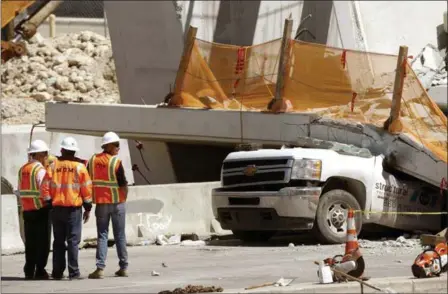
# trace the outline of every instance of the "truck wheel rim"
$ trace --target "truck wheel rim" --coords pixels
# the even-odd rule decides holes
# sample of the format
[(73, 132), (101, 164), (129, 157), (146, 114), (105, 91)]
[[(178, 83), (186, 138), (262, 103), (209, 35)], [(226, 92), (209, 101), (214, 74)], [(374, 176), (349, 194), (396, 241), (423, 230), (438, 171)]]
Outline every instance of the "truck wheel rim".
[(331, 205), (330, 205), (328, 209), (327, 216), (327, 222), (329, 227), (331, 231), (337, 234), (344, 234), (345, 236), (346, 230), (346, 221), (347, 211), (348, 207), (345, 204), (341, 203), (335, 203)]

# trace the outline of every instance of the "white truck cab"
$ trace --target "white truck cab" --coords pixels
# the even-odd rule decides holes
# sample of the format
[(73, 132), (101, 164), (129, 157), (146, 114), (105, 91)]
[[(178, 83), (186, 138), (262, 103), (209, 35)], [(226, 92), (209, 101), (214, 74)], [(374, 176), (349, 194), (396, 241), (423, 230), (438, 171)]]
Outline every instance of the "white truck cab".
[(223, 229), (232, 230), (235, 236), (245, 241), (265, 241), (279, 231), (313, 230), (323, 243), (344, 243), (346, 238), (346, 219), (348, 208), (352, 208), (358, 211), (355, 215), (356, 226), (359, 234), (363, 224), (372, 223), (402, 230), (418, 230), (439, 231), (443, 224), (440, 215), (397, 214), (392, 212), (440, 212), (444, 206), (440, 192), (437, 188), (407, 175), (388, 171), (383, 155), (372, 156), (369, 151), (347, 155), (343, 152), (330, 149), (302, 148), (284, 148), (280, 149), (265, 149), (253, 151), (242, 151), (230, 153), (223, 162), (221, 173), (221, 187), (212, 190), (212, 205), (215, 218), (219, 221)]

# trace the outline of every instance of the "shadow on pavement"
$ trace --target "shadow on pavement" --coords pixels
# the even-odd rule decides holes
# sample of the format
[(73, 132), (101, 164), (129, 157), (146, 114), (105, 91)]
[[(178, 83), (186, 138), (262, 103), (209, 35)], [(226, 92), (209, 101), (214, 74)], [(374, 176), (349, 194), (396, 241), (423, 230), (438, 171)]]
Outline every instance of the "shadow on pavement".
[(23, 277), (14, 277), (2, 276), (1, 279), (1, 281), (23, 281), (26, 279)]
[[(289, 232), (276, 235), (266, 242), (253, 242), (247, 243), (243, 242), (232, 235), (221, 236), (216, 239), (207, 242), (207, 246), (220, 246), (241, 247), (239, 246), (248, 247), (284, 247), (292, 243), (296, 246), (305, 245), (317, 245), (321, 243), (311, 232)], [(395, 239), (404, 234), (404, 232), (398, 230), (384, 229), (379, 229), (376, 227), (371, 227), (372, 231), (363, 231), (358, 237), (358, 239), (366, 239), (372, 241), (379, 241), (384, 238), (391, 239)]]

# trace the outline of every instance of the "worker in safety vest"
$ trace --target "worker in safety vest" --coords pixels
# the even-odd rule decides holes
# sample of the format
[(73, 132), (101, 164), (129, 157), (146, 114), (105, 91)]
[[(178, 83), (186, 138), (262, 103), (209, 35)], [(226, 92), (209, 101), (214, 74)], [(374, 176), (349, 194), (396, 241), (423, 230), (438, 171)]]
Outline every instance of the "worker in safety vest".
[[(48, 160), (46, 162), (46, 167), (50, 166), (54, 161), (54, 160), (58, 158), (57, 157), (53, 155), (49, 155), (48, 158)], [(85, 165), (86, 166), (87, 166), (88, 160), (83, 159), (76, 157), (75, 156), (74, 160), (79, 162)]]
[(127, 186), (127, 182), (121, 160), (117, 156), (119, 149), (119, 143), (120, 139), (116, 133), (108, 132), (103, 136), (102, 143), (103, 153), (95, 154), (89, 161), (88, 168), (93, 184), (93, 200), (96, 205), (95, 212), (97, 228), (96, 270), (89, 275), (89, 279), (98, 279), (103, 278), (108, 246), (107, 247), (109, 223), (112, 218), (113, 233), (119, 260), (119, 269), (114, 275), (127, 278), (128, 257), (126, 245), (125, 224), (125, 208), (128, 190)]
[[(76, 140), (71, 137), (66, 137), (61, 144), (61, 156), (56, 159), (50, 166), (44, 181), (42, 191), (42, 195), (45, 201), (50, 202), (53, 208), (52, 215), (54, 240), (53, 243), (53, 265), (52, 278), (58, 280), (62, 279), (66, 266), (65, 252), (67, 247), (68, 255), (68, 270), (70, 279), (81, 279), (78, 263), (79, 244), (81, 240), (82, 220), (86, 223), (90, 216), (90, 211), (92, 207), (92, 183), (89, 175), (87, 171), (86, 166), (76, 160), (74, 154), (79, 150)], [(82, 215), (82, 206), (85, 210)]]
[(48, 279), (49, 276), (45, 269), (47, 263), (50, 250), (50, 240), (51, 226), (49, 218), (50, 207), (43, 202), (40, 196), (40, 191), (41, 185), (46, 174), (46, 170), (44, 166), (45, 161), (48, 155), (49, 149), (46, 143), (41, 140), (34, 140), (30, 145), (28, 152), (30, 161), (20, 168), (18, 175), (18, 192), (23, 212), (25, 240), (25, 258), (26, 262), (24, 267), (25, 279)]

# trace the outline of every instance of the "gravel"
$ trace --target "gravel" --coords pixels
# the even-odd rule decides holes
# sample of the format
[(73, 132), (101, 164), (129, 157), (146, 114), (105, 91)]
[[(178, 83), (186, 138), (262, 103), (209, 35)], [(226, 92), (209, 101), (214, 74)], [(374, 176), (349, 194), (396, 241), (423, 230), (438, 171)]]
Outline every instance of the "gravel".
[(79, 33), (62, 35), (53, 39), (45, 39), (40, 42), (31, 42), (27, 44), (28, 54), (19, 58), (12, 59), (2, 66), (1, 71), (2, 99), (2, 105), (1, 116), (4, 124), (23, 124), (36, 123), (44, 120), (44, 102), (52, 101), (94, 103), (120, 103), (117, 81), (110, 40), (93, 32), (84, 31)]

